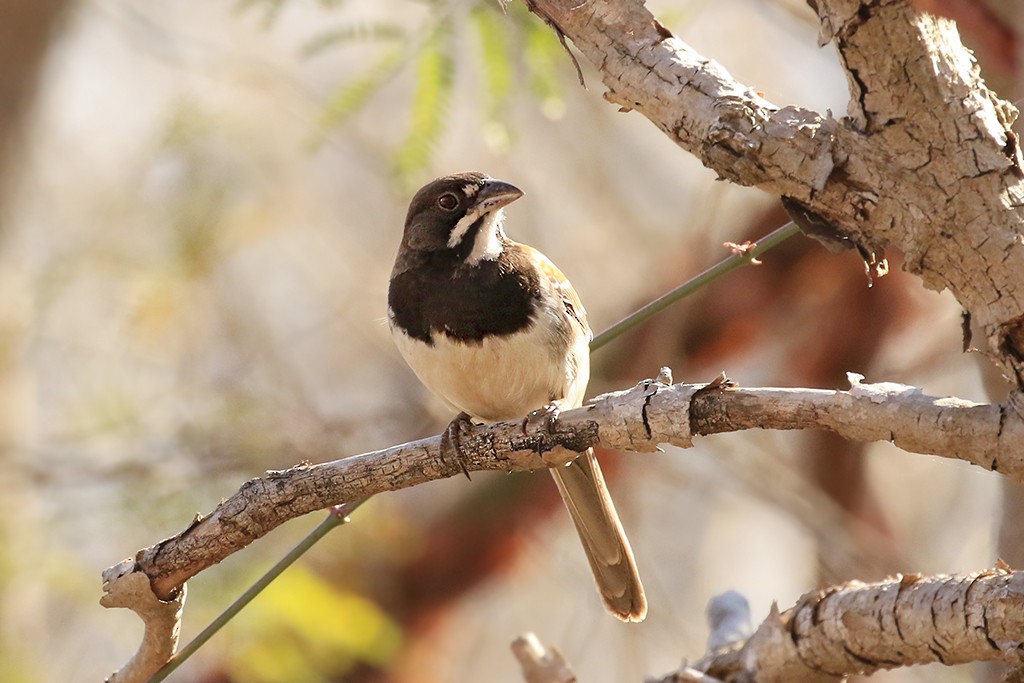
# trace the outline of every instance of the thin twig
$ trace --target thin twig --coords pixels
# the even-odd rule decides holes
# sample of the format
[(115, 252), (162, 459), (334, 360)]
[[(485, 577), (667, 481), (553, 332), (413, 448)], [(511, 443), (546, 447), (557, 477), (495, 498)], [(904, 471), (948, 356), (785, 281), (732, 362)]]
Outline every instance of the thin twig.
[(632, 313), (594, 337), (590, 345), (591, 352), (596, 351), (627, 331), (641, 324), (676, 302), (690, 295), (719, 277), (744, 265), (756, 262), (757, 257), (801, 231), (794, 222), (788, 222), (756, 242), (753, 247), (735, 253)]

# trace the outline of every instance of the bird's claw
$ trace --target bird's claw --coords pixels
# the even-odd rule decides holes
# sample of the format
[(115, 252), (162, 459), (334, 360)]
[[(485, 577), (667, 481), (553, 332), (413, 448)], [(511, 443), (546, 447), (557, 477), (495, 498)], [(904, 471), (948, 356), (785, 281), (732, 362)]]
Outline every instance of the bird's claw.
[(441, 435), (440, 449), (442, 460), (449, 461), (454, 459), (467, 479), (471, 480), (462, 446), (462, 438), (473, 426), (470, 416), (466, 412), (461, 412), (452, 420)]
[(562, 410), (562, 406), (557, 402), (553, 402), (531, 412), (524, 418), (523, 425), (523, 432), (526, 434), (533, 429), (537, 427), (542, 427), (549, 434), (553, 434), (560, 414)]

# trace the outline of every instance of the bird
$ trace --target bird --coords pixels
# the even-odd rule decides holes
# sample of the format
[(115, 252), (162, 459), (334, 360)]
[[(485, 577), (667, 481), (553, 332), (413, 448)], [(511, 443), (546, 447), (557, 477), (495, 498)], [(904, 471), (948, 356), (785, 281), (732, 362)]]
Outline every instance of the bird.
[[(556, 416), (559, 410), (581, 406), (589, 379), (589, 345), (592, 335), (580, 297), (562, 272), (540, 251), (507, 238), (503, 228), (504, 208), (525, 194), (516, 186), (473, 170), (440, 177), (423, 186), (411, 199), (388, 289), (388, 323), (398, 351), (422, 383), (458, 414), (446, 433), (466, 422), (487, 423), (520, 418), (542, 410)], [(605, 608), (614, 616), (625, 622), (641, 622), (647, 614), (647, 602), (632, 551), (592, 448), (567, 464), (550, 470), (581, 541)]]

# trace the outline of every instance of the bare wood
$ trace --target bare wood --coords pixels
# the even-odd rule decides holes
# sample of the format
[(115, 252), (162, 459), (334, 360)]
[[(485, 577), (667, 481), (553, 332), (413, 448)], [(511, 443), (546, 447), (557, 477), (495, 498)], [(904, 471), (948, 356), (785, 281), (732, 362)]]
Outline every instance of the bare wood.
[[(1021, 663), (1020, 641), (1024, 630), (1024, 572), (1012, 572), (1004, 567), (966, 576), (901, 576), (872, 584), (853, 582), (805, 594), (794, 607), (780, 614), (776, 607), (742, 646), (710, 654), (689, 666), (728, 683), (755, 680), (765, 683), (821, 683), (837, 681), (851, 675), (868, 675), (879, 670), (937, 662), (949, 665), (977, 661), (995, 660)], [(686, 680), (676, 672), (660, 679), (663, 683)]]
[(129, 608), (136, 612), (144, 622), (144, 636), (136, 654), (117, 672), (108, 677), (107, 683), (130, 683), (147, 680), (163, 666), (175, 652), (178, 643), (181, 619), (186, 593), (184, 586), (170, 600), (160, 600), (153, 594), (148, 577), (143, 573), (135, 571), (134, 563), (127, 560), (103, 571), (104, 593), (99, 604), (105, 607), (122, 607)]
[(525, 683), (575, 683), (577, 678), (562, 654), (555, 648), (546, 648), (534, 633), (527, 633), (513, 640), (511, 647), (513, 654), (520, 665)]
[[(304, 464), (249, 481), (207, 516), (196, 519), (185, 531), (138, 552), (134, 561), (126, 561), (104, 572), (105, 589), (112, 593), (122, 585), (112, 578), (124, 576), (150, 584), (153, 592), (103, 597), (102, 605), (132, 608), (146, 619), (149, 644), (139, 651), (173, 653), (177, 635), (176, 620), (150, 630), (152, 605), (183, 599), (184, 581), (251, 543), (285, 521), (329, 506), (438, 479), (484, 470), (525, 471), (561, 465), (585, 449), (596, 446), (639, 452), (654, 452), (662, 444), (690, 447), (694, 436), (756, 428), (785, 429), (825, 428), (858, 440), (890, 440), (905, 450), (962, 459), (1024, 482), (1024, 419), (1009, 405), (990, 405), (926, 396), (919, 389), (895, 384), (864, 384), (853, 374), (851, 391), (772, 388), (740, 389), (722, 377), (707, 385), (665, 384), (651, 379), (627, 390), (602, 395), (580, 408), (566, 411), (550, 426), (537, 420), (511, 421), (477, 427), (462, 439), (463, 461), (445, 460), (436, 437), (316, 465)], [(122, 676), (120, 682), (144, 679)]]
[(554, 430), (537, 421), (527, 430), (525, 422), (511, 421), (477, 427), (471, 435), (461, 440), (464, 461), (445, 460), (438, 436), (316, 465), (304, 464), (248, 481), (209, 515), (195, 519), (184, 531), (136, 554), (137, 569), (150, 576), (156, 596), (169, 597), (189, 578), (244, 547), (290, 519), (334, 505), (461, 474), (465, 471), (502, 470), (511, 472), (542, 469), (567, 462), (593, 445), (636, 451), (655, 451), (659, 440), (689, 446), (688, 398), (703, 385), (663, 385), (647, 381), (628, 391), (604, 395), (585, 407), (562, 413)]
[(928, 397), (915, 388), (892, 384), (860, 384), (855, 375), (851, 391), (772, 388), (741, 389), (718, 383), (710, 385), (662, 384), (650, 380), (628, 390), (601, 395), (584, 407), (564, 412), (551, 429), (533, 423), (528, 430), (518, 421), (479, 426), (463, 441), (464, 463), (443, 459), (436, 437), (316, 465), (305, 464), (250, 480), (206, 517), (198, 518), (186, 530), (136, 554), (136, 569), (150, 577), (156, 596), (168, 598), (190, 577), (239, 550), (287, 520), (343, 502), (461, 474), (463, 465), (469, 470), (529, 471), (563, 463), (592, 445), (635, 452), (653, 452), (663, 443), (688, 448), (694, 435), (706, 435), (755, 428), (780, 429), (824, 428), (854, 440), (887, 440), (908, 451), (961, 459), (1024, 482), (1024, 419), (1009, 405), (973, 403), (957, 399)]
[(735, 80), (719, 64), (697, 53), (662, 26), (639, 0), (527, 0), (527, 4), (569, 39), (600, 72), (610, 102), (641, 112), (663, 132), (723, 178), (796, 200), (822, 223), (874, 252), (891, 245), (904, 253), (907, 268), (932, 289), (949, 289), (987, 335), (990, 350), (1020, 387), (1024, 385), (1024, 236), (1024, 174), (1018, 140), (1010, 127), (1018, 111), (986, 88), (973, 57), (961, 46), (954, 23), (915, 10), (907, 0), (880, 3), (855, 0), (817, 0), (822, 41), (835, 44), (851, 90), (848, 118), (841, 120), (797, 106), (777, 106)]
[(714, 597), (709, 601), (705, 611), (705, 615), (709, 630), (707, 645), (708, 650), (712, 651), (730, 647), (735, 643), (746, 640), (753, 633), (753, 628), (749, 604), (746, 598), (736, 591), (731, 590)]
[(925, 395), (920, 389), (895, 383), (861, 384), (859, 375), (849, 374), (853, 388), (848, 392), (827, 390), (762, 388), (729, 390), (714, 399), (710, 393), (698, 396), (691, 407), (694, 435), (755, 428), (786, 429), (828, 429), (845, 438), (861, 441), (889, 441), (906, 451), (960, 459), (990, 470), (999, 471), (1019, 482), (1024, 482), (1024, 445), (1019, 441), (1024, 435), (1021, 408), (1015, 407), (1019, 394), (1007, 404), (979, 404), (955, 398), (938, 398)]

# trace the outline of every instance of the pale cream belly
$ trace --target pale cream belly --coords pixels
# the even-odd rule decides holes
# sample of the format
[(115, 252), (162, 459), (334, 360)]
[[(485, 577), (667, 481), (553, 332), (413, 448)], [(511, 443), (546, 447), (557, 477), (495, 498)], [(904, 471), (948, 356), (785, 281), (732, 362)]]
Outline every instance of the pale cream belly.
[(555, 400), (564, 399), (571, 405), (580, 405), (589, 375), (589, 360), (585, 339), (581, 347), (568, 354), (547, 334), (534, 325), (526, 331), (506, 339), (491, 336), (476, 344), (458, 343), (438, 333), (432, 346), (397, 332), (392, 335), (402, 355), (424, 385), (458, 411), (462, 411), (480, 420), (493, 421), (518, 418)]

